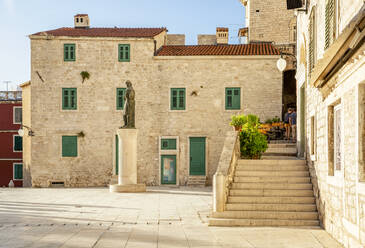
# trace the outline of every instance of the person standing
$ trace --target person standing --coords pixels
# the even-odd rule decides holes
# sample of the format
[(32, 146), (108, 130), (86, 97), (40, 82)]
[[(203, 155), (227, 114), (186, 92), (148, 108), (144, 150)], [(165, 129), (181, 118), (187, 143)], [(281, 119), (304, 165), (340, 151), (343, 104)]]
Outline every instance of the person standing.
[(297, 116), (296, 111), (294, 108), (293, 110), (289, 117), (289, 120), (291, 128), (292, 138), (295, 143), (296, 140), (296, 128)]
[(285, 135), (286, 136), (285, 139), (289, 140), (290, 138), (290, 131), (291, 129), (289, 119), (291, 112), (292, 114), (292, 109), (290, 108), (288, 108), (288, 112), (286, 114), (285, 112), (284, 119), (284, 124), (286, 132)]

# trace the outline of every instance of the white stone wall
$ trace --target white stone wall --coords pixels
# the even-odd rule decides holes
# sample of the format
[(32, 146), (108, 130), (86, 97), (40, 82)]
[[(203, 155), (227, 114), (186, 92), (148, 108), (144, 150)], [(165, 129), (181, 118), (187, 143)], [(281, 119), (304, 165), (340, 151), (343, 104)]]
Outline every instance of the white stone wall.
[[(305, 143), (307, 159), (311, 170), (311, 174), (322, 224), (329, 233), (346, 247), (363, 247), (365, 243), (365, 183), (360, 180), (359, 171), (364, 170), (361, 155), (359, 148), (362, 142), (359, 116), (363, 116), (364, 108), (358, 103), (360, 94), (359, 87), (365, 83), (365, 57), (359, 55), (365, 50), (365, 46), (361, 47), (359, 53), (355, 55), (356, 60), (351, 59), (327, 84), (335, 83), (329, 95), (322, 95), (319, 89), (313, 87), (309, 84), (308, 67), (308, 31), (309, 17), (313, 7), (315, 6), (316, 12), (315, 18), (317, 34), (316, 43), (316, 61), (323, 57), (324, 53), (325, 0), (312, 1), (308, 13), (298, 13), (298, 42), (297, 46), (298, 62), (297, 78), (298, 82), (298, 106), (305, 101), (304, 127), (298, 119), (299, 126), (298, 133), (305, 132), (306, 140), (299, 140), (300, 143)], [(343, 155), (342, 170), (336, 171), (333, 176), (329, 175), (328, 162), (328, 138), (329, 134), (328, 119), (328, 106), (340, 102), (342, 106), (342, 127)], [(339, 0), (339, 17), (338, 21), (339, 35), (354, 15), (358, 13), (363, 4), (362, 0), (349, 1), (345, 0)], [(314, 155), (310, 155), (311, 144), (310, 139), (312, 131), (316, 132), (316, 149)], [(311, 119), (314, 115), (316, 122), (316, 130), (311, 130)], [(300, 97), (300, 87), (305, 87), (306, 95), (304, 99)], [(302, 115), (299, 110), (298, 117)]]
[[(116, 109), (116, 88), (125, 86), (125, 80), (131, 80), (136, 93), (136, 126), (139, 130), (138, 145), (138, 182), (143, 182), (149, 185), (160, 184), (159, 140), (160, 136), (177, 136), (179, 140), (178, 155), (178, 184), (186, 184), (188, 176), (189, 136), (204, 136), (207, 140), (207, 155), (206, 164), (209, 181), (217, 167), (225, 136), (226, 131), (233, 129), (229, 125), (230, 116), (237, 113), (257, 113), (263, 120), (281, 115), (282, 74), (276, 69), (277, 56), (244, 56), (176, 57), (153, 57), (154, 39), (79, 38), (60, 37), (49, 40), (31, 37), (31, 57), (32, 61), (31, 84), (32, 95), (31, 102), (31, 126), (36, 135), (31, 138), (31, 161), (27, 161), (30, 169), (26, 178), (31, 178), (32, 186), (50, 187), (50, 181), (64, 181), (66, 187), (89, 186), (100, 186), (107, 185), (115, 172), (115, 139), (116, 131), (122, 124), (122, 111)], [(78, 138), (78, 158), (61, 158), (61, 135), (76, 135), (82, 131), (86, 136)], [(224, 99), (225, 87), (241, 87), (241, 111), (226, 111)], [(186, 87), (186, 111), (170, 111), (170, 87)], [(77, 88), (77, 110), (62, 110), (61, 90), (64, 86)], [(63, 43), (76, 43), (76, 62), (63, 62)], [(131, 44), (131, 62), (118, 62), (118, 44)], [(89, 71), (90, 79), (82, 83), (80, 71)], [(156, 44), (164, 44), (165, 35), (158, 35)], [(37, 75), (37, 70), (43, 79), (43, 83)], [(190, 94), (196, 90), (196, 97)]]

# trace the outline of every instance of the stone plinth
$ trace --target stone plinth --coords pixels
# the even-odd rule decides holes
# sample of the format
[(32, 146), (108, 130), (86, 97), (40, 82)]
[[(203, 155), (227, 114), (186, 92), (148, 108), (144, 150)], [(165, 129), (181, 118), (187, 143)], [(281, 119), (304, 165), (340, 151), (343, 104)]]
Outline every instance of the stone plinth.
[(118, 180), (118, 184), (110, 185), (110, 192), (145, 192), (146, 188), (145, 184), (137, 184), (137, 139), (138, 129), (118, 129), (117, 131), (119, 142), (119, 149)]

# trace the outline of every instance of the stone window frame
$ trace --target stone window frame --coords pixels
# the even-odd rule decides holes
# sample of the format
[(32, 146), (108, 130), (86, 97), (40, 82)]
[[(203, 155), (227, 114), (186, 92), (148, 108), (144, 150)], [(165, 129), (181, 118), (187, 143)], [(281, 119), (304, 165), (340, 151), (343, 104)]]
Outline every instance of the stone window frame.
[(334, 133), (334, 116), (335, 108), (339, 106), (341, 106), (342, 107), (341, 120), (341, 132), (342, 130), (341, 137), (342, 141), (341, 146), (342, 154), (343, 156), (344, 146), (343, 138), (344, 136), (344, 130), (343, 109), (341, 98), (340, 98), (334, 102), (333, 103), (328, 105), (327, 110), (327, 150), (328, 172), (328, 176), (334, 177), (333, 176), (339, 177), (342, 173), (343, 175), (344, 167), (344, 160), (342, 155), (341, 166), (341, 170), (336, 170), (335, 165), (335, 149), (334, 144), (335, 140)]
[(357, 160), (358, 168), (358, 179), (360, 183), (365, 185), (365, 94), (365, 82), (363, 82), (358, 85), (357, 96), (358, 97), (357, 102), (357, 111), (358, 115), (357, 122), (358, 123), (357, 132), (358, 140), (357, 138), (358, 149), (357, 154), (358, 152), (358, 162)]
[(15, 169), (16, 165), (20, 165), (21, 163), (22, 167), (23, 170), (23, 163), (21, 162), (14, 162), (13, 165), (13, 181), (23, 181), (24, 177), (24, 173), (22, 173), (22, 178), (20, 179), (15, 178)]
[[(22, 124), (22, 106), (14, 106), (13, 109), (13, 124)], [(16, 121), (16, 113), (15, 115), (16, 109), (21, 109), (21, 121), (19, 122)]]

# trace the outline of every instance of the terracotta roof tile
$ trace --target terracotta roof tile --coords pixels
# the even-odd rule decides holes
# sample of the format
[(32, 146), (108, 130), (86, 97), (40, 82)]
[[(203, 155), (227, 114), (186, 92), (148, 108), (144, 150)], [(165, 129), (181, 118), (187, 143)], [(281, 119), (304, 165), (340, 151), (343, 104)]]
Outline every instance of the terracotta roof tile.
[(153, 37), (159, 34), (164, 31), (168, 30), (165, 28), (69, 28), (66, 27), (62, 28), (36, 33), (32, 35), (45, 35), (47, 34), (55, 36), (61, 36), (82, 37), (137, 37), (135, 38)]
[(157, 56), (202, 56), (229, 55), (227, 56), (234, 55), (280, 55), (279, 50), (275, 48), (272, 44), (264, 43), (257, 43), (253, 44), (228, 45), (206, 45), (184, 46), (177, 45), (171, 46), (164, 46), (158, 51)]

